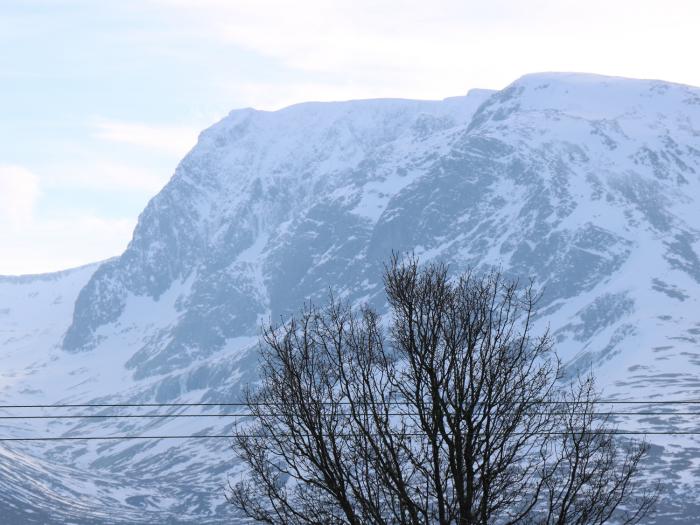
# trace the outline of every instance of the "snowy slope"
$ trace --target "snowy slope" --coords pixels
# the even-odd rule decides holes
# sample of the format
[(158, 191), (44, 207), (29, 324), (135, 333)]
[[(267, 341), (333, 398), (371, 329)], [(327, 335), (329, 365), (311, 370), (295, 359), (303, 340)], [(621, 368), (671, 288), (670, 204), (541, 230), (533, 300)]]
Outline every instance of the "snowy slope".
[[(260, 321), (295, 311), (307, 299), (323, 302), (330, 286), (354, 302), (367, 301), (382, 310), (381, 268), (392, 250), (414, 250), (423, 260), (446, 259), (455, 271), (500, 264), (510, 275), (533, 276), (544, 291), (540, 329), (549, 324), (557, 339), (559, 352), (572, 369), (594, 367), (608, 398), (700, 398), (700, 314), (700, 89), (670, 83), (573, 74), (526, 75), (498, 93), (481, 90), (442, 101), (382, 100), (300, 104), (275, 112), (237, 110), (201, 134), (197, 145), (182, 161), (168, 185), (147, 205), (124, 255), (99, 265), (55, 276), (0, 280), (1, 399), (4, 404), (50, 402), (222, 402), (240, 399), (240, 388), (255, 378), (255, 345)], [(236, 465), (225, 439), (64, 445), (12, 443), (6, 460), (20, 484), (0, 468), (0, 508), (18, 500), (36, 509), (59, 508), (67, 515), (105, 521), (104, 513), (127, 522), (224, 522), (232, 516), (223, 503), (221, 488)], [(196, 418), (171, 420), (94, 420), (78, 425), (69, 422), (3, 424), (4, 433), (15, 436), (38, 432), (75, 435), (206, 433), (230, 433), (231, 418)], [(658, 468), (682, 490), (694, 489), (693, 458), (698, 452), (691, 438), (664, 443), (659, 437)], [(666, 430), (669, 419), (620, 421), (621, 425)], [(668, 504), (662, 511), (690, 524), (691, 507)], [(72, 490), (85, 485), (80, 509), (70, 503)], [(37, 468), (46, 473), (42, 490), (31, 489)]]
[[(0, 373), (0, 395), (4, 397), (31, 396), (31, 404), (36, 400), (49, 401), (43, 396), (45, 388), (51, 389), (53, 385), (36, 382), (34, 388), (26, 386), (31, 380), (24, 383), (28, 378), (47, 368), (56, 357), (61, 355), (60, 341), (72, 318), (75, 301), (80, 290), (88, 281), (99, 265), (97, 264), (54, 274), (16, 277), (0, 277), (0, 354), (2, 366)], [(55, 374), (57, 381), (63, 381), (61, 374)], [(25, 384), (24, 389), (20, 389), (19, 384)]]

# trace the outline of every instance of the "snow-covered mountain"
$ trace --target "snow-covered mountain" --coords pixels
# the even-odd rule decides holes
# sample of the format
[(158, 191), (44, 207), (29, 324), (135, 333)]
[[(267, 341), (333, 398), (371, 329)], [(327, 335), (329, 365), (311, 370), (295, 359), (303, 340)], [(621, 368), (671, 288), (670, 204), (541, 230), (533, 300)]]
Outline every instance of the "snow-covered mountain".
[[(201, 134), (197, 146), (182, 160), (169, 184), (146, 206), (125, 254), (101, 264), (52, 275), (0, 279), (0, 404), (228, 402), (239, 400), (241, 388), (255, 378), (256, 346), (259, 322), (295, 311), (306, 299), (323, 303), (330, 286), (350, 300), (385, 308), (381, 282), (382, 266), (392, 251), (413, 250), (422, 260), (445, 259), (455, 271), (500, 264), (508, 274), (534, 278), (544, 291), (540, 329), (549, 324), (558, 341), (558, 353), (573, 367), (593, 367), (607, 396), (623, 399), (700, 398), (700, 88), (655, 81), (553, 73), (527, 75), (499, 92), (479, 90), (441, 101), (381, 100), (299, 104), (276, 112), (237, 110)], [(111, 523), (230, 522), (232, 513), (223, 500), (223, 485), (237, 466), (226, 439), (111, 442), (0, 442), (0, 512), (19, 522)], [(2, 436), (229, 433), (232, 418), (154, 419), (26, 421), (0, 420)], [(699, 489), (694, 471), (700, 451), (692, 437), (655, 437), (654, 461), (671, 485), (658, 522), (690, 522), (697, 509), (672, 494)], [(620, 426), (649, 429), (692, 428), (692, 419), (651, 418), (622, 420)], [(105, 409), (91, 414), (128, 413)], [(0, 415), (18, 414), (17, 409), (4, 409)]]

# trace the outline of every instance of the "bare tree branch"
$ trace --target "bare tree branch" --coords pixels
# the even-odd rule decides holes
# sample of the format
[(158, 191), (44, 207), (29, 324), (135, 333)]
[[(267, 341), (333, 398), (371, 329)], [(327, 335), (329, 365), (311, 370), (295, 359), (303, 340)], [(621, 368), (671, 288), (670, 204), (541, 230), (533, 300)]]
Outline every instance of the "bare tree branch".
[(470, 272), (450, 280), (447, 267), (439, 264), (420, 268), (416, 259), (401, 261), (394, 255), (385, 271), (385, 287), (392, 317), (386, 335), (379, 315), (368, 307), (356, 310), (332, 297), (328, 306), (321, 309), (309, 305), (290, 321), (265, 328), (261, 348), (261, 387), (247, 392), (253, 423), (237, 435), (234, 447), (249, 471), (246, 478), (230, 486), (227, 499), (249, 518), (262, 523), (299, 524), (568, 524), (637, 523), (650, 513), (656, 498), (655, 489), (646, 490), (639, 480), (639, 465), (648, 448), (645, 443), (619, 444), (609, 432), (609, 420), (597, 418), (594, 408), (598, 396), (591, 376), (561, 387), (560, 362), (553, 352), (549, 334), (532, 335), (532, 321), (538, 299), (531, 282), (525, 288), (496, 271), (482, 275)]

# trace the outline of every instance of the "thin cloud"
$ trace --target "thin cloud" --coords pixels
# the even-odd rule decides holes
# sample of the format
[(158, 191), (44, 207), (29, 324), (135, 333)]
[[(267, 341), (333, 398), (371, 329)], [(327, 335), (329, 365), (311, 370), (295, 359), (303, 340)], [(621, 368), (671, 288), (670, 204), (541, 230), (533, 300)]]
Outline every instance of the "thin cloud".
[(199, 130), (193, 127), (185, 126), (162, 126), (143, 123), (115, 121), (109, 120), (98, 120), (94, 126), (94, 136), (102, 140), (128, 144), (151, 150), (182, 156), (190, 150), (196, 143)]
[(13, 229), (19, 228), (32, 221), (36, 204), (40, 194), (39, 185), (39, 178), (33, 173), (24, 167), (12, 165), (0, 165), (0, 223)]
[(36, 218), (23, 226), (21, 230), (10, 230), (0, 227), (0, 246), (13, 246), (17, 248), (4, 253), (0, 261), (0, 275), (16, 275), (52, 272), (103, 260), (118, 255), (123, 251), (130, 239), (135, 225), (135, 220), (117, 219), (110, 220), (91, 214), (78, 214), (71, 216)]
[[(522, 74), (543, 71), (578, 71), (634, 77), (655, 78), (700, 85), (699, 72), (687, 66), (687, 54), (676, 50), (695, 49), (700, 43), (695, 21), (700, 17), (700, 4), (695, 0), (677, 0), (669, 10), (667, 2), (648, 0), (591, 0), (584, 4), (575, 0), (495, 0), (488, 2), (469, 0), (440, 0), (430, 3), (413, 0), (358, 0), (351, 2), (257, 0), (149, 0), (171, 16), (187, 17), (189, 30), (199, 27), (204, 37), (276, 60), (280, 66), (304, 75), (331, 75), (337, 79), (361, 79), (367, 85), (372, 83), (370, 79), (380, 77), (393, 85), (396, 96), (437, 98), (476, 87), (501, 88)], [(632, 55), (645, 60), (629, 60)]]
[(12, 165), (0, 165), (0, 245), (9, 249), (3, 250), (0, 260), (0, 275), (14, 275), (55, 271), (80, 265), (86, 262), (103, 260), (122, 252), (131, 237), (137, 219), (106, 219), (95, 214), (87, 212), (56, 216), (46, 216), (37, 209), (38, 200), (46, 189), (46, 181), (36, 174), (22, 166)]
[(169, 179), (171, 173), (164, 170), (158, 171), (135, 164), (130, 164), (97, 158), (92, 155), (78, 163), (52, 166), (51, 172), (46, 174), (44, 178), (46, 184), (55, 187), (71, 187), (104, 191), (129, 191), (144, 192), (151, 195), (162, 189)]

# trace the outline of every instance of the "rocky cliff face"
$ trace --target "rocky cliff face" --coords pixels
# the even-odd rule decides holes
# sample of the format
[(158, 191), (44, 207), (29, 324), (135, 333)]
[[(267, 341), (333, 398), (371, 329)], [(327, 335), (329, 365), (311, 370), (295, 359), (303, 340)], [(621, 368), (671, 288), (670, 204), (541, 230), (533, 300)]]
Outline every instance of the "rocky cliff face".
[[(15, 326), (15, 335), (1, 344), (7, 359), (3, 399), (25, 403), (100, 400), (175, 402), (185, 400), (225, 402), (238, 398), (241, 386), (255, 378), (255, 343), (260, 321), (292, 313), (306, 300), (323, 302), (330, 286), (353, 302), (367, 302), (382, 310), (381, 270), (391, 251), (413, 250), (422, 260), (445, 259), (455, 271), (499, 265), (509, 274), (533, 278), (544, 289), (540, 326), (551, 325), (561, 355), (572, 368), (594, 366), (608, 397), (645, 398), (688, 398), (700, 394), (697, 378), (700, 350), (700, 89), (675, 84), (574, 74), (527, 75), (500, 92), (478, 91), (442, 101), (381, 100), (301, 104), (275, 112), (238, 110), (201, 134), (198, 145), (184, 158), (169, 184), (146, 207), (124, 255), (68, 277), (0, 280), (0, 327)], [(51, 480), (42, 491), (70, 516), (72, 504), (65, 502), (73, 478), (100, 487), (88, 492), (86, 504), (152, 522), (197, 515), (199, 521), (227, 519), (220, 488), (227, 472), (236, 469), (225, 443), (158, 442), (62, 447), (13, 446), (13, 462), (41, 456)], [(47, 311), (40, 324), (28, 322), (14, 307), (24, 301), (44, 306), (67, 281), (64, 303), (75, 307), (58, 315)], [(230, 419), (208, 424), (178, 420), (152, 422), (148, 431), (231, 431)], [(106, 421), (74, 426), (53, 425), (51, 433), (123, 433), (144, 428)], [(695, 454), (691, 437), (680, 451), (657, 461), (678, 479), (679, 490), (694, 489), (694, 479), (671, 465)], [(17, 488), (4, 499), (42, 508), (32, 490)], [(668, 420), (621, 421), (649, 429), (668, 428)], [(17, 436), (28, 429), (12, 426), (6, 431)], [(665, 515), (682, 515), (685, 510), (668, 507)], [(49, 320), (54, 331), (38, 336)], [(31, 359), (18, 349), (33, 347)], [(118, 489), (103, 479), (119, 479)], [(96, 516), (83, 508), (76, 516)]]

